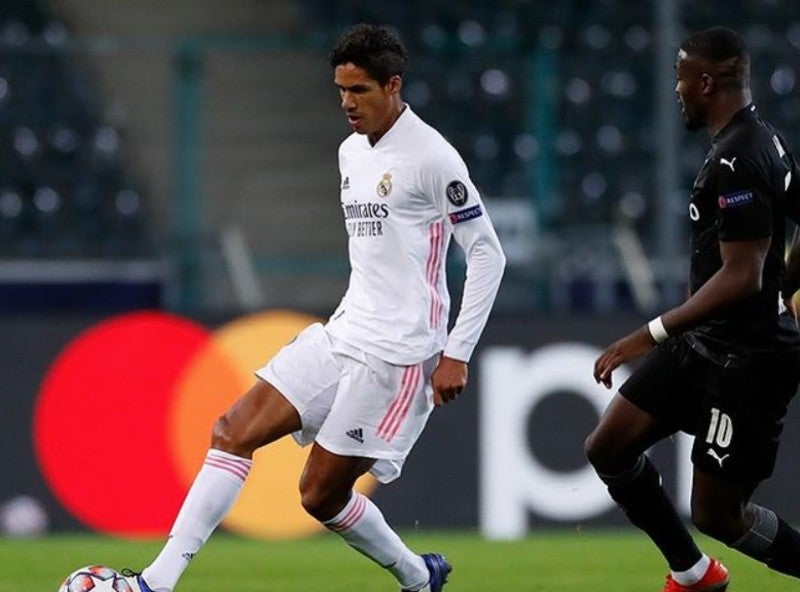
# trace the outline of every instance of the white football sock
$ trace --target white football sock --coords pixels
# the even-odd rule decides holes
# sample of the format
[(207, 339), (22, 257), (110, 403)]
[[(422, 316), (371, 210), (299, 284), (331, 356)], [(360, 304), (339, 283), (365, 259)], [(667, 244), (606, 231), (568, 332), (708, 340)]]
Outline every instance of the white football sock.
[(237, 498), (252, 465), (253, 461), (211, 448), (207, 454), (205, 461), (186, 497), (172, 528), (168, 541), (156, 559), (143, 571), (142, 576), (150, 588), (155, 592), (171, 592), (191, 560), (205, 543), (213, 531), (228, 512)]
[(423, 559), (408, 548), (388, 524), (378, 507), (365, 496), (354, 491), (345, 508), (334, 518), (323, 523), (329, 529), (337, 533), (350, 545), (392, 573), (404, 589), (419, 590), (428, 583), (429, 574)]
[(701, 580), (710, 566), (710, 558), (706, 555), (704, 553), (700, 560), (688, 570), (679, 572), (672, 571), (671, 573), (674, 580), (679, 584), (683, 586), (692, 586)]

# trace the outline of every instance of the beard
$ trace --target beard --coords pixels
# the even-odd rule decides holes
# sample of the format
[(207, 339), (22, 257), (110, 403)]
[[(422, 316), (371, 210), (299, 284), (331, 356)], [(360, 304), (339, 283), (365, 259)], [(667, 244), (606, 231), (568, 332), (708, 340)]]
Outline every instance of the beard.
[(683, 114), (685, 126), (688, 131), (695, 131), (704, 128), (706, 125), (705, 117), (695, 109), (688, 109), (684, 104), (683, 110)]
[(685, 118), (685, 126), (686, 130), (691, 131), (696, 131), (705, 127), (705, 122), (700, 120), (699, 118)]

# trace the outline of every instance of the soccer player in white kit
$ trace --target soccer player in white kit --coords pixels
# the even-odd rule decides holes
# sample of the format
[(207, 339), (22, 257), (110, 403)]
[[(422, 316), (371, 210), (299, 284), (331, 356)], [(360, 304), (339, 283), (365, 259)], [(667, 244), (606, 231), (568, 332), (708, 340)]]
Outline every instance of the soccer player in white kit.
[[(433, 408), (456, 398), (466, 384), (469, 360), (490, 313), (505, 266), (505, 256), (480, 198), (457, 151), (435, 130), (422, 121), (400, 97), (408, 55), (398, 38), (383, 26), (357, 25), (339, 39), (330, 55), (342, 107), (354, 132), (339, 146), (340, 200), (349, 238), (350, 280), (345, 296), (326, 324), (312, 324), (256, 373), (258, 380), (214, 425), (211, 449), (187, 496), (161, 554), (140, 574), (128, 571), (128, 580), (137, 592), (171, 592), (190, 561), (232, 506), (249, 472), (255, 450), (291, 433), (301, 445), (313, 443), (299, 484), (304, 510), (356, 549), (392, 573), (404, 591), (441, 592), (452, 566), (438, 553), (415, 554), (390, 527), (375, 504), (353, 489), (355, 481), (368, 470), (383, 484), (398, 478), (404, 461), (422, 431)], [(451, 236), (466, 254), (467, 272), (459, 315), (448, 336), (449, 301), (444, 262)]]

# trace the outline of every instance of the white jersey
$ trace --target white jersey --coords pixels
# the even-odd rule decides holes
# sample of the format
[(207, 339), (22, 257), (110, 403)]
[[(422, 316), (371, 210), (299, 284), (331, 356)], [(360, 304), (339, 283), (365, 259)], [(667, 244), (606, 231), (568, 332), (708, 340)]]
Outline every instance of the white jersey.
[[(365, 135), (352, 134), (340, 145), (341, 204), (349, 237), (350, 280), (346, 294), (326, 325), (333, 335), (389, 363), (400, 365), (416, 364), (443, 350), (445, 356), (467, 362), (489, 317), (506, 262), (497, 235), (464, 163), (454, 148), (436, 131), (406, 107), (398, 119), (373, 147)], [(450, 301), (445, 274), (446, 255), (451, 237), (465, 250), (467, 273), (460, 312), (449, 337), (447, 331)]]

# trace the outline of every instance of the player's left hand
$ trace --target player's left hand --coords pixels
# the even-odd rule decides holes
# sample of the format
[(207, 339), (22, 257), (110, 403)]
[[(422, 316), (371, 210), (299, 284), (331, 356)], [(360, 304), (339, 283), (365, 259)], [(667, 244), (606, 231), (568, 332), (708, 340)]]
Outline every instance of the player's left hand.
[(800, 325), (800, 320), (798, 317), (799, 312), (798, 309), (798, 301), (800, 301), (800, 292), (797, 292), (792, 296), (783, 300), (784, 305), (788, 314), (792, 316), (796, 324)]
[(621, 365), (648, 352), (655, 344), (646, 325), (610, 345), (597, 359), (594, 366), (594, 378), (599, 383), (610, 389), (612, 385), (612, 372)]
[(438, 407), (445, 403), (454, 400), (462, 391), (466, 384), (468, 376), (468, 367), (465, 362), (442, 356), (437, 366), (432, 373), (431, 380), (434, 396), (434, 405)]

